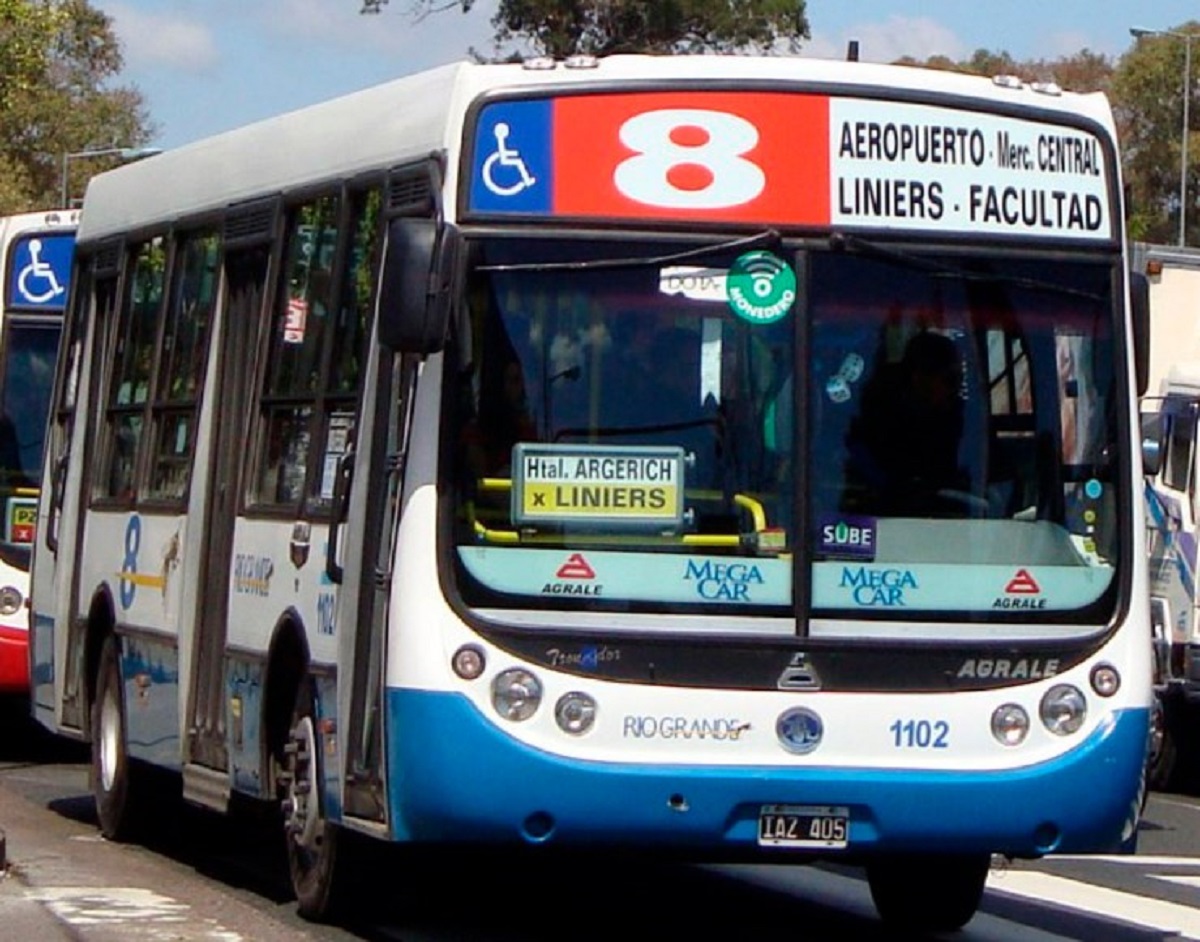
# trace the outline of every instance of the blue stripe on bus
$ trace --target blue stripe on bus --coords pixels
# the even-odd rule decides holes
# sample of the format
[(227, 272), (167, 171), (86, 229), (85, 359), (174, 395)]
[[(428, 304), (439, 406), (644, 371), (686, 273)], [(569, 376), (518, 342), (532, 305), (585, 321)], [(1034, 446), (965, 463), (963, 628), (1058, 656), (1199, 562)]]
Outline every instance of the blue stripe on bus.
[(616, 843), (733, 853), (754, 847), (759, 806), (784, 803), (850, 806), (852, 851), (988, 851), (1023, 856), (1052, 852), (1114, 852), (1138, 802), (1147, 744), (1148, 710), (1126, 710), (1062, 757), (1011, 771), (955, 772), (827, 768), (805, 760), (804, 767), (710, 767), (589, 762), (552, 755), (517, 742), (486, 721), (466, 699), (452, 694), (392, 689), (388, 691), (389, 793), (393, 836), (398, 840), (469, 841), (535, 841), (548, 820), (554, 824), (547, 840), (554, 843)]

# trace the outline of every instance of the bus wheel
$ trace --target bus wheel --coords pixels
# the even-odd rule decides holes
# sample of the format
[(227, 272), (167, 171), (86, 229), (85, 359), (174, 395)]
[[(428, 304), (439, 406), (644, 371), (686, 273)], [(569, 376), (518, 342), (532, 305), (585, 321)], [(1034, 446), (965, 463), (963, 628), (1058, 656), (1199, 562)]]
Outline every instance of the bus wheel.
[(111, 634), (103, 643), (95, 681), (96, 696), (91, 711), (91, 767), (90, 776), (101, 833), (110, 840), (121, 841), (127, 840), (136, 832), (140, 803), (137, 792), (137, 776), (128, 756), (126, 746), (127, 736), (120, 669), (119, 641)]
[(326, 920), (334, 911), (338, 902), (337, 890), (339, 829), (324, 817), (321, 806), (322, 776), (315, 717), (315, 703), (311, 683), (307, 678), (301, 686), (293, 714), (290, 736), (286, 745), (281, 782), (284, 792), (282, 811), (289, 870), (301, 917), (312, 920)]
[(882, 920), (895, 927), (923, 932), (954, 931), (971, 921), (979, 906), (990, 865), (990, 854), (974, 855), (917, 855), (890, 857), (869, 863), (866, 868), (872, 898)]
[(1152, 704), (1150, 716), (1149, 753), (1147, 763), (1147, 773), (1150, 788), (1157, 791), (1168, 791), (1176, 784), (1179, 752), (1173, 727), (1169, 720), (1167, 707), (1160, 696), (1156, 695)]

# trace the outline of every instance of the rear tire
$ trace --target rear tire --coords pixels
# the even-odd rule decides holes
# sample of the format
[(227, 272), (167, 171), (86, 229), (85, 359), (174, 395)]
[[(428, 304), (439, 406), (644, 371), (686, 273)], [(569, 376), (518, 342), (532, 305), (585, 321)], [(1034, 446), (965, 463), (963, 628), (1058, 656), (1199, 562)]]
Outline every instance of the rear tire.
[(103, 642), (95, 680), (95, 697), (91, 711), (91, 784), (101, 833), (112, 841), (126, 841), (135, 836), (141, 821), (141, 809), (139, 776), (127, 753), (127, 728), (120, 663), (120, 645), (116, 635), (111, 635)]
[(990, 866), (990, 855), (914, 855), (883, 858), (868, 864), (866, 868), (871, 895), (880, 916), (890, 926), (911, 931), (936, 932), (957, 930), (970, 921), (978, 910)]
[(1176, 736), (1175, 725), (1171, 720), (1167, 704), (1163, 702), (1162, 697), (1156, 695), (1151, 708), (1149, 753), (1147, 763), (1147, 773), (1149, 788), (1158, 791), (1170, 791), (1178, 785), (1179, 771), (1179, 748)]
[(299, 912), (303, 918), (314, 921), (326, 921), (342, 907), (347, 891), (340, 828), (326, 819), (322, 805), (323, 775), (319, 737), (317, 733), (316, 698), (311, 678), (305, 677), (298, 692), (284, 757), (281, 781), (283, 788), (283, 824), (289, 870)]

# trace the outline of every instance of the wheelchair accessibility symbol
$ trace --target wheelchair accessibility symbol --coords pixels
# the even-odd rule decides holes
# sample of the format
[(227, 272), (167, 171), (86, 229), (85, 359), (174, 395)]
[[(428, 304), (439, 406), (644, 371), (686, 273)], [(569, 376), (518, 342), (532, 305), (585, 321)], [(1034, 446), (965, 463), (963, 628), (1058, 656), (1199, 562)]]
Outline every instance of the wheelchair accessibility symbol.
[(57, 273), (51, 263), (41, 258), (43, 245), (41, 240), (35, 238), (28, 241), (29, 262), (20, 271), (17, 277), (17, 292), (21, 301), (31, 304), (45, 304), (66, 293), (66, 286), (60, 283)]
[(507, 141), (510, 131), (509, 125), (504, 122), (498, 122), (493, 129), (497, 147), (485, 160), (482, 167), (482, 176), (485, 186), (494, 194), (502, 197), (513, 196), (535, 185), (536, 179), (529, 171), (518, 150), (508, 146)]

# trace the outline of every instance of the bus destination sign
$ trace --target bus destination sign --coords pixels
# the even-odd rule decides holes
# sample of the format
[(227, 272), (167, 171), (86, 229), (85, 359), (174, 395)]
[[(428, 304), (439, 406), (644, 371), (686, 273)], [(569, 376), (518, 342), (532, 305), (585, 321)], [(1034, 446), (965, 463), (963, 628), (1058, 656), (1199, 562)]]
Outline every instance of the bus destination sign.
[(479, 111), (469, 155), (468, 211), (483, 215), (693, 221), (1029, 236), (1110, 241), (1116, 233), (1110, 186), (1111, 155), (1096, 135), (1082, 128), (984, 112), (913, 103), (773, 92), (677, 91), (577, 96), (489, 103)]
[(514, 445), (512, 465), (514, 469), (511, 512), (514, 525), (534, 527), (540, 524), (585, 525), (597, 529), (675, 532), (683, 520), (684, 451), (677, 447), (522, 444)]

